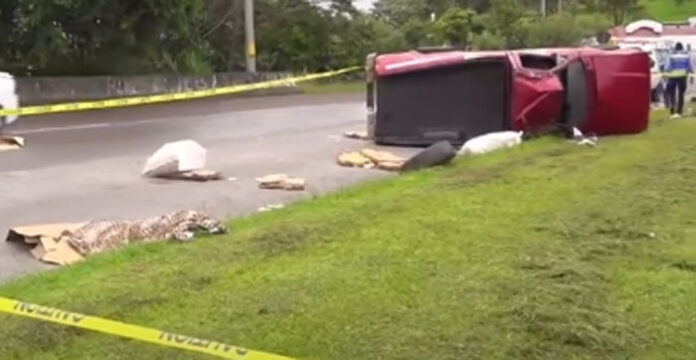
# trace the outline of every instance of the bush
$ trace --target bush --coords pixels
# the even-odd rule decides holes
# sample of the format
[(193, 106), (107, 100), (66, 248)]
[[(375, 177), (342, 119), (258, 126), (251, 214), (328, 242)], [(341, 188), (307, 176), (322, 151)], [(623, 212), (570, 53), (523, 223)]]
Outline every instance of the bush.
[(506, 41), (504, 37), (496, 32), (492, 32), (487, 30), (479, 34), (473, 36), (472, 41), (472, 47), (476, 50), (500, 50), (505, 49)]

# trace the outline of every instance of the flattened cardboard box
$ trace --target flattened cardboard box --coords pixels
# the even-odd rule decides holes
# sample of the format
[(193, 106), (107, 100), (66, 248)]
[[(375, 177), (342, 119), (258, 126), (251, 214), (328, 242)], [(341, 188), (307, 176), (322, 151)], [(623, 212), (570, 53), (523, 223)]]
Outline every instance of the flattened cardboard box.
[(55, 224), (46, 224), (16, 227), (10, 229), (5, 241), (21, 243), (31, 248), (30, 253), (37, 259), (44, 262), (59, 265), (67, 265), (84, 259), (76, 250), (72, 248), (62, 235), (65, 232), (73, 232), (85, 224), (83, 223), (59, 223)]
[(0, 136), (0, 152), (6, 151), (17, 150), (21, 149), (25, 146), (25, 142), (23, 137), (15, 136)]

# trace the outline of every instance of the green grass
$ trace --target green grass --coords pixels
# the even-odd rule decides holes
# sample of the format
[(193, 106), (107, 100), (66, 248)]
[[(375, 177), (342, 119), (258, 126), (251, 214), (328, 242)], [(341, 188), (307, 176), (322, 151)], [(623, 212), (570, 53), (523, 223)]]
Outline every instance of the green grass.
[[(649, 133), (633, 136), (601, 139), (599, 148), (585, 148), (557, 139), (539, 139), (489, 156), (461, 159), (455, 165), (373, 183), (274, 212), (232, 222), (230, 236), (204, 238), (188, 244), (153, 244), (133, 247), (62, 270), (22, 279), (0, 288), (4, 296), (306, 359), (636, 359), (691, 359), (696, 348), (696, 324), (693, 306), (696, 293), (696, 119), (676, 121), (655, 120)], [(25, 319), (0, 315), (0, 359), (203, 359), (207, 357)]]
[(696, 1), (690, 0), (684, 0), (679, 6), (675, 0), (641, 0), (640, 3), (643, 7), (643, 12), (654, 19), (661, 21), (686, 21), (689, 17), (696, 16)]
[(345, 80), (347, 81), (317, 82), (307, 82), (298, 84), (299, 88), (306, 94), (335, 94), (358, 93), (365, 92), (365, 84), (364, 80)]

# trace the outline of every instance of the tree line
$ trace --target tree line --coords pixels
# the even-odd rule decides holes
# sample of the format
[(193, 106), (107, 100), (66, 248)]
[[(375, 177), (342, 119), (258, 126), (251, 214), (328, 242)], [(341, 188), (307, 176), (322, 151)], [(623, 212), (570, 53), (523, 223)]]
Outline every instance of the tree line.
[[(526, 47), (574, 45), (601, 30), (625, 21), (641, 11), (636, 0), (547, 0), (548, 16), (540, 17), (538, 0), (378, 0), (370, 13), (358, 11), (351, 0), (255, 0), (257, 59), (259, 70), (318, 71), (363, 63), (366, 54), (376, 51), (385, 52), (428, 46), (448, 46), (478, 50)], [(245, 52), (243, 2), (238, 0), (0, 0), (0, 66), (0, 70), (22, 75), (89, 75), (173, 72), (202, 74), (217, 71), (239, 71), (244, 69)]]

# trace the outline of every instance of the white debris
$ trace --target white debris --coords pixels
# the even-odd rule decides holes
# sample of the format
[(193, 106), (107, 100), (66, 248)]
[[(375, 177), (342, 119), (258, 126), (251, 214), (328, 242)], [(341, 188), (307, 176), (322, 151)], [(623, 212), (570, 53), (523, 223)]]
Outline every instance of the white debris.
[(283, 204), (271, 204), (259, 208), (257, 211), (260, 212), (267, 212), (281, 209), (285, 207)]
[(583, 133), (578, 129), (575, 127), (573, 127), (573, 138), (575, 139), (579, 139), (584, 137)]
[(573, 127), (573, 139), (572, 139), (577, 145), (582, 146), (595, 147), (597, 144), (598, 140), (599, 139), (595, 136), (586, 137), (578, 128)]
[(458, 153), (460, 155), (479, 155), (488, 153), (500, 149), (513, 147), (521, 144), (523, 132), (509, 131), (504, 131), (502, 132), (496, 132), (490, 133), (473, 138), (467, 141), (462, 147)]
[(256, 179), (259, 183), (259, 187), (263, 189), (274, 189), (292, 191), (300, 191), (305, 189), (307, 184), (306, 180), (302, 178), (288, 176), (287, 174), (272, 174)]
[(180, 141), (167, 143), (154, 153), (147, 161), (143, 169), (142, 174), (149, 177), (158, 177), (170, 175), (182, 172), (190, 171), (204, 168), (206, 163), (207, 150), (198, 143), (192, 140), (184, 140)]
[(594, 141), (588, 138), (584, 138), (576, 142), (577, 145), (582, 146), (595, 147), (596, 145), (596, 141)]

